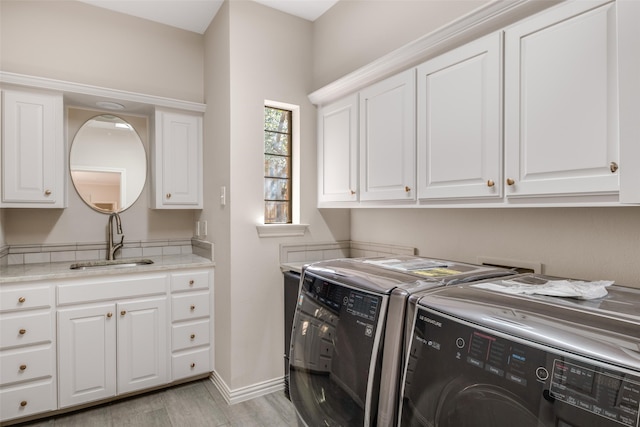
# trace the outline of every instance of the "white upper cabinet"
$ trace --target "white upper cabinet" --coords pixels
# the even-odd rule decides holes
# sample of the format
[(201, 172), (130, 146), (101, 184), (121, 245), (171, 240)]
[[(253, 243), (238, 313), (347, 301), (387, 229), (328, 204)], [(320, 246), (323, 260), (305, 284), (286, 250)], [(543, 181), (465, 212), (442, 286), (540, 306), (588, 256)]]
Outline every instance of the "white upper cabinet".
[(501, 118), (501, 33), (496, 33), (448, 52), (417, 67), (417, 113), (418, 199), (497, 198), (502, 196), (501, 174), (502, 162)]
[(1, 152), (2, 174), (2, 193), (0, 207), (35, 208), (66, 208), (65, 181), (65, 150), (63, 124), (63, 94), (44, 92), (37, 92), (5, 89), (2, 93), (2, 137)]
[(318, 114), (318, 201), (321, 208), (325, 203), (357, 201), (358, 195), (358, 95), (354, 94), (320, 108)]
[(616, 3), (577, 1), (563, 4), (508, 28), (505, 34), (505, 138), (507, 198), (522, 196), (589, 195), (616, 194), (619, 189), (619, 160)]
[(152, 208), (159, 209), (203, 209), (203, 176), (202, 153), (203, 147), (202, 124), (202, 115), (195, 113), (178, 112), (157, 108), (155, 114), (155, 139), (152, 152), (153, 181), (152, 198)]
[(415, 201), (415, 151), (416, 147), (415, 132), (415, 69), (410, 69), (363, 89), (360, 93), (360, 121), (359, 125), (360, 131), (360, 201)]

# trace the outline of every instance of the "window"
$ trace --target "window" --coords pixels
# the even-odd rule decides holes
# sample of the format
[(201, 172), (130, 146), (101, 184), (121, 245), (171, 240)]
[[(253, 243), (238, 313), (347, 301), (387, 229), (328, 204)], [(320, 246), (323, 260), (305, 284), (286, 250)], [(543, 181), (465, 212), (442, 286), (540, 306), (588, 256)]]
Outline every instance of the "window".
[(265, 105), (264, 114), (264, 224), (288, 224), (292, 222), (292, 111)]

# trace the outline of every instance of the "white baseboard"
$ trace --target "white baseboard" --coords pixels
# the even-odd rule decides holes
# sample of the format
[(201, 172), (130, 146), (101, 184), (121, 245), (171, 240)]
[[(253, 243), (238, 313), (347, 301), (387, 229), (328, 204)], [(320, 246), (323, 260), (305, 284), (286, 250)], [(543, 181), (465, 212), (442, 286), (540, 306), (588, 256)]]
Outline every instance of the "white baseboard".
[(284, 377), (277, 378), (232, 390), (228, 386), (222, 378), (215, 371), (211, 373), (210, 379), (222, 395), (227, 403), (231, 405), (256, 398), (265, 395), (285, 389), (284, 388)]

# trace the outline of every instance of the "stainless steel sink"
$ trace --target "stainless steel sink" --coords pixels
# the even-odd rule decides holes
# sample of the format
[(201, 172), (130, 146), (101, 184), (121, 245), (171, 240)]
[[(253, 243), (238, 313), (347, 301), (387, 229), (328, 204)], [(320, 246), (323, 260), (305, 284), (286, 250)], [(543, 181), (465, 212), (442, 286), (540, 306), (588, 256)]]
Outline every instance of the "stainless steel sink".
[(153, 264), (153, 261), (149, 259), (122, 259), (118, 260), (94, 261), (75, 263), (70, 266), (71, 270), (105, 269), (126, 268), (131, 267), (147, 265)]

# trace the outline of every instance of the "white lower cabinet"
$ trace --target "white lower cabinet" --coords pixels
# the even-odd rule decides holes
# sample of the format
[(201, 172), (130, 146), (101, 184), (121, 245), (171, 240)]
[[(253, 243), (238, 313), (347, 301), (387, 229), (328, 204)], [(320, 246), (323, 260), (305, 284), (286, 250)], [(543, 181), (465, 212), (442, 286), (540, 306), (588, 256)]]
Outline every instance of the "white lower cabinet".
[(211, 320), (212, 296), (210, 271), (195, 270), (191, 272), (171, 274), (171, 300), (172, 322), (171, 328), (172, 344), (171, 362), (172, 366), (172, 380), (178, 380), (212, 371), (211, 350), (213, 339), (213, 332)]
[(62, 408), (168, 383), (167, 356), (166, 308), (166, 296), (155, 298), (58, 310), (59, 341), (60, 407)]
[(169, 384), (173, 381), (208, 374), (212, 369), (211, 355), (213, 329), (211, 323), (212, 269), (187, 269), (165, 273), (127, 274), (73, 280), (57, 285), (58, 377), (58, 409), (65, 409)]
[(116, 332), (115, 303), (87, 307), (58, 310), (59, 373), (61, 381), (59, 381), (59, 404), (61, 408), (115, 396), (116, 392)]
[(159, 298), (129, 302), (118, 304), (117, 310), (118, 316), (117, 345), (117, 390), (119, 394), (164, 384), (169, 380), (167, 359), (168, 349), (168, 336), (166, 327), (167, 319), (166, 313), (167, 305), (166, 296)]
[(0, 287), (0, 369), (0, 422), (38, 414), (56, 409), (55, 326), (53, 303), (53, 286), (47, 283), (7, 283)]

